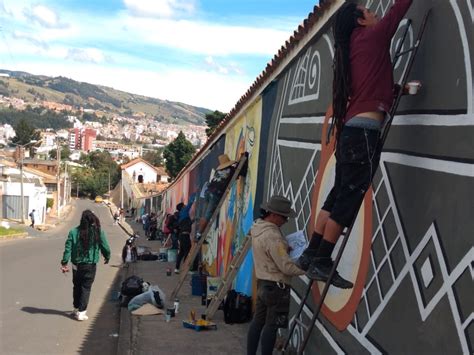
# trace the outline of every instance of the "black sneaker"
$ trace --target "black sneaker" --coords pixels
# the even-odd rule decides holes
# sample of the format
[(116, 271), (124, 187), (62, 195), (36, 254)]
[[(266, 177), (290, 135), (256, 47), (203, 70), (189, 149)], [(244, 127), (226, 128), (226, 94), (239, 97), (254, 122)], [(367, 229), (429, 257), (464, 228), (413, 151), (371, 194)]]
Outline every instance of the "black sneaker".
[[(314, 260), (306, 274), (308, 278), (319, 281), (327, 282), (328, 278), (333, 266), (333, 260), (329, 257), (321, 257), (312, 259)], [(341, 277), (336, 270), (331, 281), (331, 284), (336, 287), (344, 289), (348, 289), (353, 288), (353, 283)]]
[(296, 264), (297, 266), (304, 271), (308, 271), (309, 268), (314, 258), (314, 256), (309, 253), (307, 253), (306, 251), (297, 259)]

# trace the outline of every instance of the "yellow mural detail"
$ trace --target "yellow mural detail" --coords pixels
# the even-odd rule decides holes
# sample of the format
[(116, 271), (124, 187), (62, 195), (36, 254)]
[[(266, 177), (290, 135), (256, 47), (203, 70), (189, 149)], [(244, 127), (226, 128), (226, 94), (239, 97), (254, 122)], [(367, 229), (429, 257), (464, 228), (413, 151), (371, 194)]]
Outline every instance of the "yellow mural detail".
[[(217, 240), (211, 240), (206, 253), (205, 263), (207, 263), (206, 268), (215, 276), (225, 273), (230, 262), (231, 262), (234, 249), (240, 245), (240, 241), (245, 235), (246, 222), (249, 217), (253, 221), (253, 206), (257, 181), (259, 141), (261, 122), (261, 115), (262, 105), (260, 97), (255, 103), (248, 108), (245, 113), (234, 120), (233, 125), (226, 128), (225, 146), (224, 153), (228, 155), (231, 159), (239, 160), (243, 152), (249, 152), (248, 169), (247, 174), (245, 178), (240, 178), (227, 197), (220, 210), (219, 225), (217, 233), (211, 236)], [(217, 266), (215, 260), (211, 260), (212, 256), (218, 257)], [(212, 252), (210, 248), (217, 248)], [(215, 269), (216, 274), (212, 273)]]

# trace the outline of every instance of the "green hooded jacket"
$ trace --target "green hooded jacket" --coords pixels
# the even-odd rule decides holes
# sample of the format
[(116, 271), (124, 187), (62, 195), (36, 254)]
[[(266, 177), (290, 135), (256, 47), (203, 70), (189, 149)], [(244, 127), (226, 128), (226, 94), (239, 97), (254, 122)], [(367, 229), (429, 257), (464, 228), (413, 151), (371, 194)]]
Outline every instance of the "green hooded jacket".
[(101, 252), (105, 260), (109, 261), (111, 253), (109, 245), (105, 234), (103, 230), (101, 230), (99, 243), (94, 243), (93, 238), (93, 233), (89, 233), (90, 237), (90, 248), (83, 256), (82, 249), (79, 237), (79, 228), (77, 227), (70, 230), (65, 244), (65, 248), (61, 264), (66, 265), (70, 259), (73, 264), (96, 264), (99, 260), (99, 252)]

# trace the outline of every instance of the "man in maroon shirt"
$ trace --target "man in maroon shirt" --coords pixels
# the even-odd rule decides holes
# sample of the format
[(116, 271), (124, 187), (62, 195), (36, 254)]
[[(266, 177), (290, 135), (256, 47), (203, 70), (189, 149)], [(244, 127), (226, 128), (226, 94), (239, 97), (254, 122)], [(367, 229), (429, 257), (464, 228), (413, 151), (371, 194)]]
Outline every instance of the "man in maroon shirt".
[[(376, 149), (384, 119), (392, 104), (394, 86), (390, 50), (391, 40), (413, 0), (395, 0), (395, 3), (382, 19), (368, 9), (352, 2), (344, 4), (337, 12), (334, 27), (335, 48), (333, 92), (333, 113), (336, 130), (336, 172), (335, 183), (316, 220), (316, 226), (308, 248), (299, 260), (299, 266), (307, 270), (307, 276), (318, 281), (326, 281), (333, 266), (331, 255), (336, 243), (344, 228), (350, 226), (361, 205), (364, 196), (371, 183), (372, 176), (378, 166), (380, 154)], [(342, 288), (353, 288), (353, 283), (343, 278), (336, 272), (331, 282), (334, 286)]]

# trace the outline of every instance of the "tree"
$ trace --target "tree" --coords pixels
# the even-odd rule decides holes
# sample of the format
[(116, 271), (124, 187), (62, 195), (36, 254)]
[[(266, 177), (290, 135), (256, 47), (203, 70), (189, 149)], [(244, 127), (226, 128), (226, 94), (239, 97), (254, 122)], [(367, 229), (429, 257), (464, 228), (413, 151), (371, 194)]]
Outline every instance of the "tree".
[(106, 152), (95, 151), (88, 154), (82, 154), (80, 160), (81, 163), (87, 167), (77, 171), (73, 174), (74, 188), (80, 187), (80, 192), (81, 196), (89, 196), (93, 198), (98, 195), (103, 195), (108, 191), (109, 177), (110, 175), (110, 184), (111, 190), (117, 184), (120, 179), (121, 173), (120, 168), (113, 160), (108, 151)]
[[(63, 160), (68, 160), (70, 155), (71, 155), (71, 151), (68, 145), (63, 145), (60, 150), (60, 159)], [(57, 159), (57, 149), (53, 149), (49, 151), (49, 154), (50, 158), (54, 160)]]
[(206, 128), (206, 133), (208, 137), (213, 134), (220, 122), (224, 119), (227, 114), (216, 110), (216, 111), (209, 113), (205, 115), (206, 125), (207, 123), (208, 128)]
[(19, 145), (23, 145), (35, 140), (40, 141), (40, 132), (36, 130), (34, 126), (30, 125), (27, 120), (23, 118), (18, 122), (14, 128), (16, 135), (12, 138), (12, 142)]
[(147, 151), (147, 152), (143, 154), (142, 158), (154, 166), (163, 166), (163, 148), (159, 148), (155, 150), (153, 150)]
[(187, 163), (192, 157), (195, 152), (195, 147), (185, 137), (182, 131), (180, 131), (176, 139), (164, 148), (163, 156), (166, 161), (165, 165), (167, 170), (171, 177), (171, 178), (175, 178), (181, 170)]

